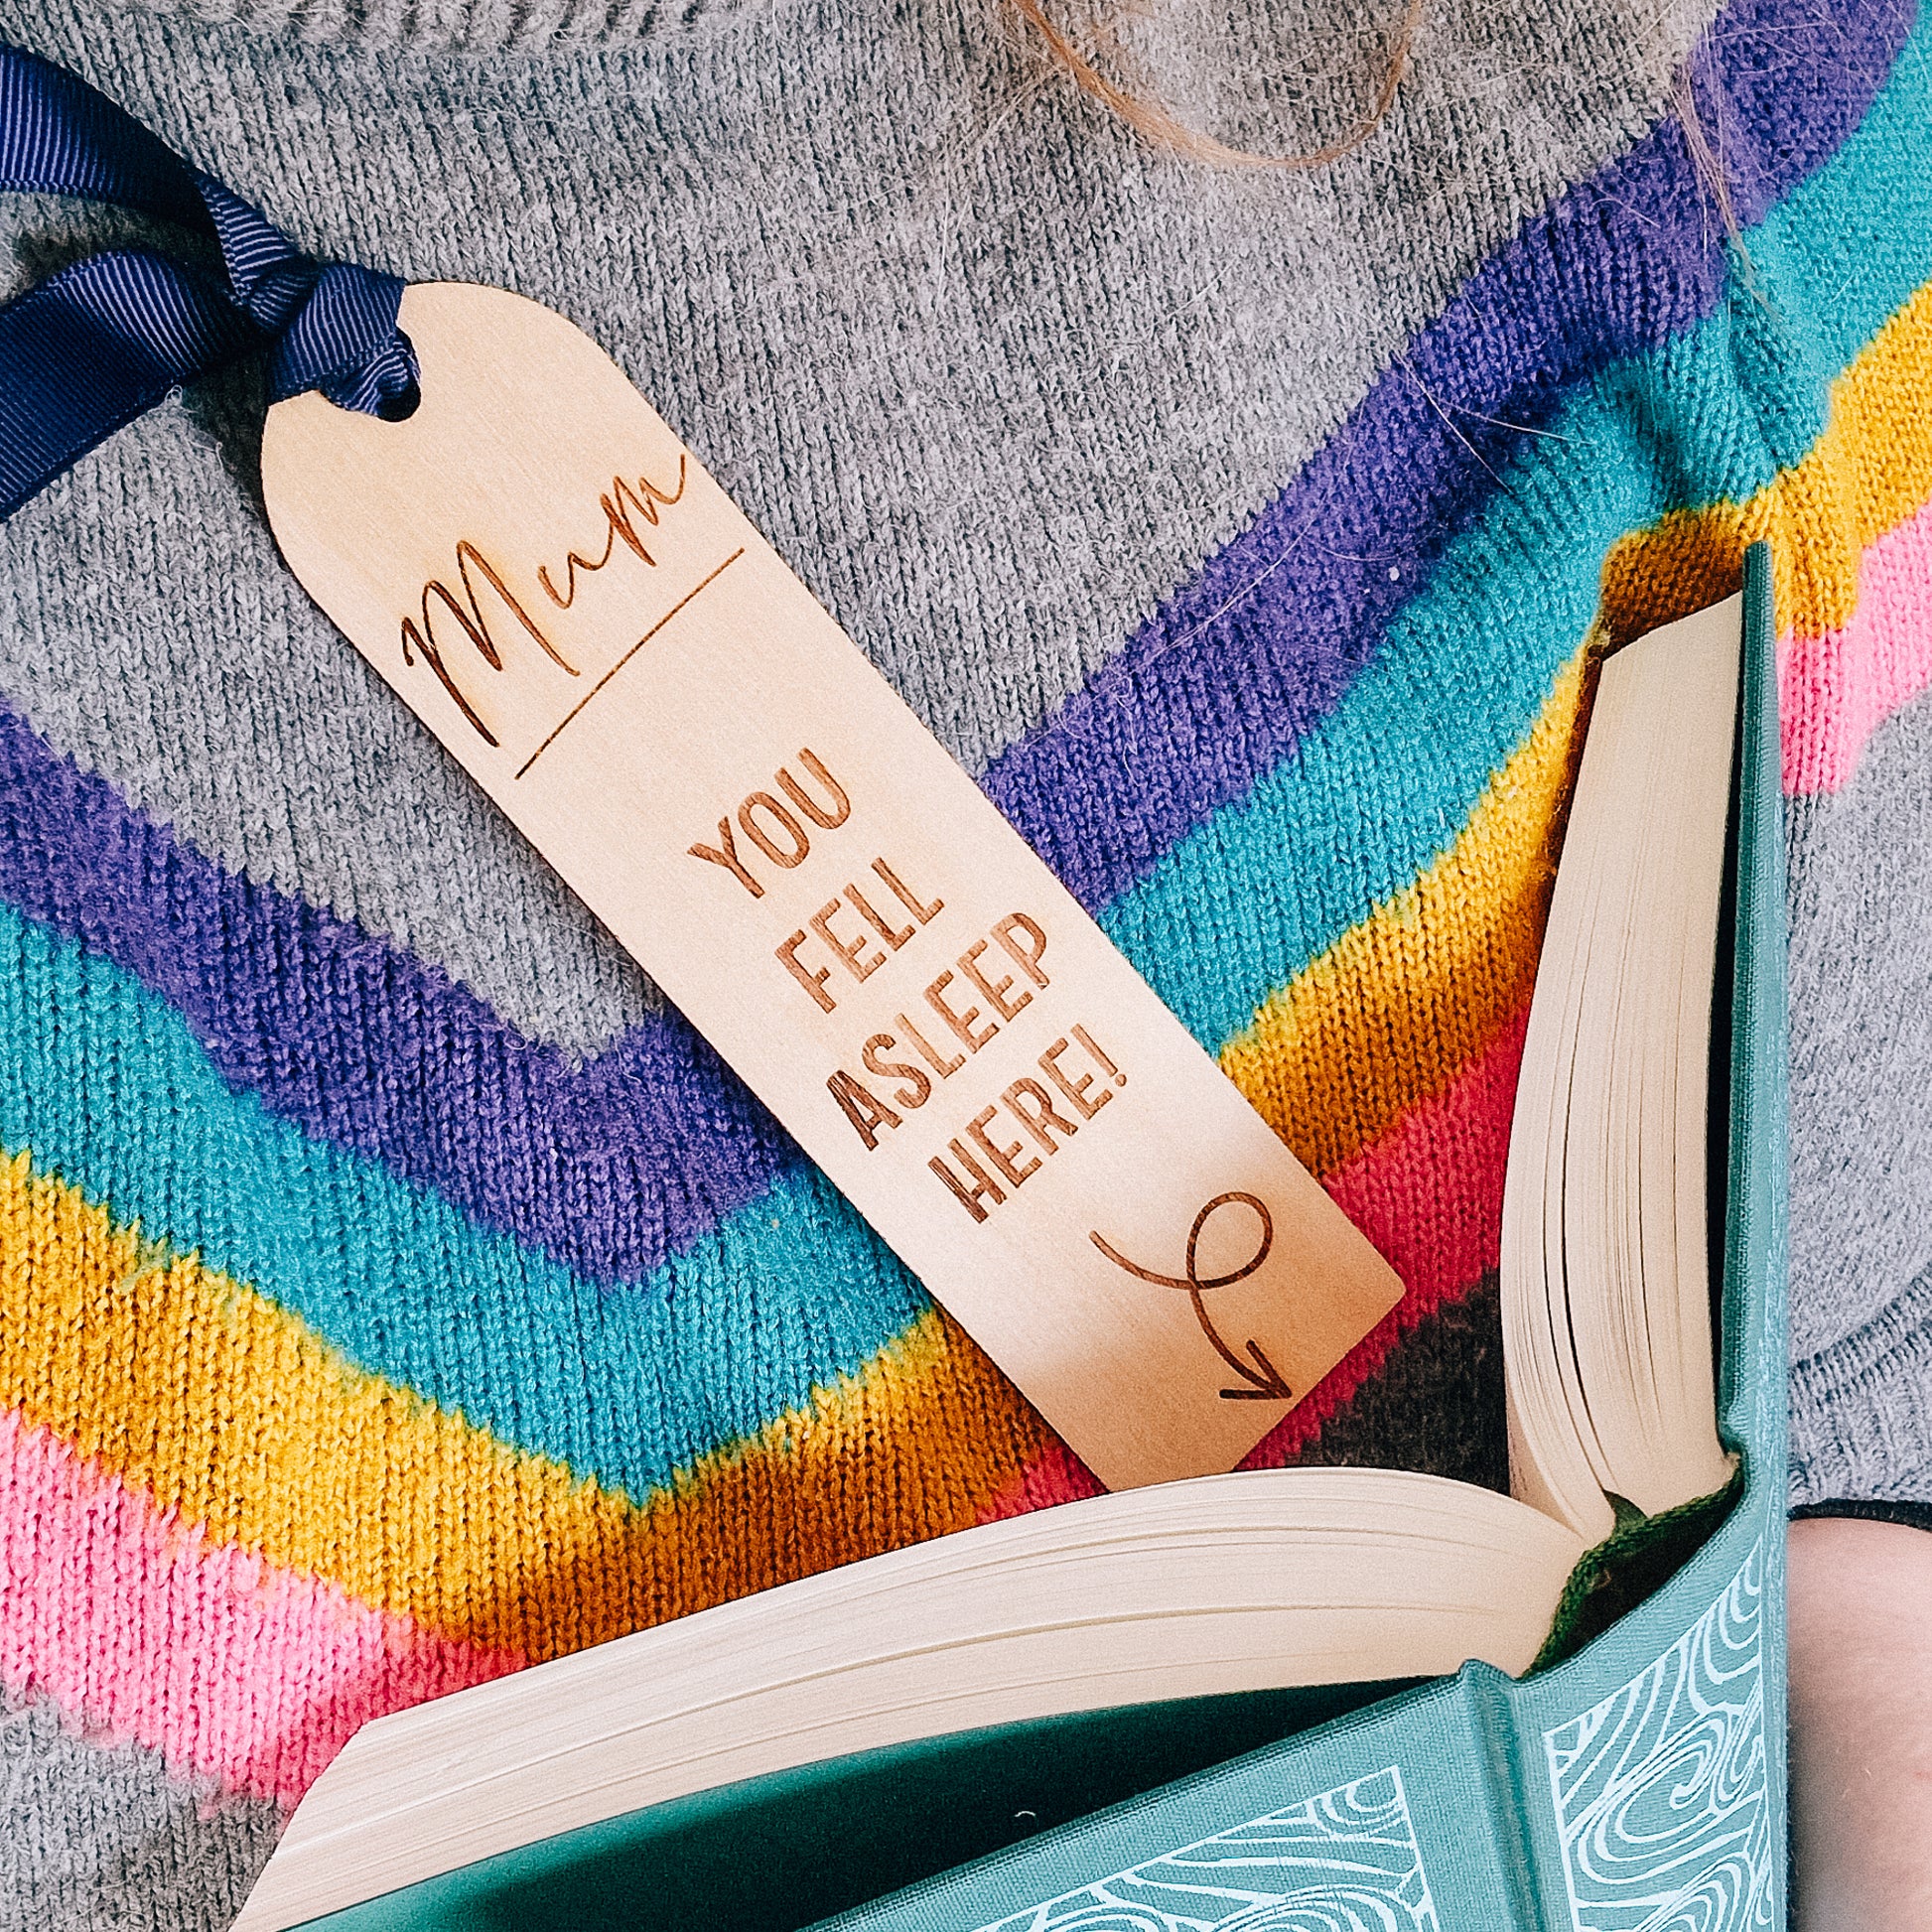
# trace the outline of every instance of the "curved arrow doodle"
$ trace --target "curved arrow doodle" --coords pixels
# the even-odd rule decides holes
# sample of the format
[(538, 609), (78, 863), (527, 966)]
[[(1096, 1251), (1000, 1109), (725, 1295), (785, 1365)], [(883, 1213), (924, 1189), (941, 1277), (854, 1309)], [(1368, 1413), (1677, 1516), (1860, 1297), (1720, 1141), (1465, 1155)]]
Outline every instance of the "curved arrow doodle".
[[(1274, 1233), (1271, 1212), (1260, 1198), (1241, 1189), (1215, 1195), (1196, 1215), (1187, 1239), (1183, 1278), (1149, 1270), (1123, 1256), (1096, 1230), (1090, 1231), (1089, 1240), (1115, 1265), (1143, 1281), (1187, 1293), (1201, 1331), (1219, 1355), (1249, 1386), (1219, 1391), (1224, 1400), (1296, 1400), (1294, 1392), (1257, 1342), (1250, 1338), (1244, 1346), (1252, 1364), (1231, 1348), (1214, 1326), (1203, 1301), (1204, 1293), (1245, 1280), (1263, 1266), (1272, 1248)], [(1215, 1211), (1234, 1202), (1250, 1207), (1260, 1220), (1260, 1243), (1251, 1258), (1236, 1270), (1203, 1279), (1198, 1275), (1197, 1252), (1202, 1230)]]

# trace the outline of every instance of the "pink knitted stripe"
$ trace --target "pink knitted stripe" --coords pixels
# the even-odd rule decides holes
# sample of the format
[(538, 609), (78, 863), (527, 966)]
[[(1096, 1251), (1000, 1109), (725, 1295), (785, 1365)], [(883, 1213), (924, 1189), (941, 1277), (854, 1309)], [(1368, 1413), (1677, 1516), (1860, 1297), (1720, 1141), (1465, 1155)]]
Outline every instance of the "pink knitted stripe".
[(292, 1806), (362, 1722), (517, 1668), (521, 1659), (434, 1636), (408, 1618), (359, 1604), (332, 1585), (275, 1568), (233, 1546), (209, 1545), (202, 1528), (183, 1525), (15, 1411), (0, 1413), (0, 1679), (14, 1694), (47, 1694), (89, 1729), (156, 1748), (177, 1775), (213, 1777), (226, 1789)]
[[(1376, 1141), (1323, 1180), (1324, 1186), (1392, 1264), (1408, 1290), (1402, 1302), (1250, 1454), (1243, 1467), (1271, 1467), (1292, 1461), (1380, 1369), (1395, 1346), (1429, 1314), (1465, 1295), (1499, 1262), (1500, 1212), (1510, 1125), (1527, 1019), (1524, 1008), (1445, 1090), (1416, 1104)], [(1055, 1442), (981, 1513), (986, 1521), (1095, 1494), (1100, 1487), (1071, 1454)]]
[(1858, 605), (1845, 626), (1819, 635), (1794, 635), (1781, 640), (1780, 667), (1784, 788), (1790, 794), (1837, 791), (1853, 779), (1865, 743), (1880, 724), (1932, 683), (1932, 502), (1867, 546), (1860, 563)]

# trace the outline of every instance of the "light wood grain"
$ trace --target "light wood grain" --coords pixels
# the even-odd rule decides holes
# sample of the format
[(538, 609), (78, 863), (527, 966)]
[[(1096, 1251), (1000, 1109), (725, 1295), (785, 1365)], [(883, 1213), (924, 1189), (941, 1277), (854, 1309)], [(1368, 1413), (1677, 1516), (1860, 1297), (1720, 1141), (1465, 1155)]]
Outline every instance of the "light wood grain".
[(285, 556), (310, 593), (1102, 1480), (1113, 1488), (1228, 1469), (1396, 1303), (1399, 1281), (1098, 928), (868, 662), (602, 350), (554, 312), (501, 291), (449, 284), (411, 287), (400, 316), (423, 363), (422, 407), (402, 424), (347, 413), (309, 393), (269, 412), (262, 459), (269, 515)]

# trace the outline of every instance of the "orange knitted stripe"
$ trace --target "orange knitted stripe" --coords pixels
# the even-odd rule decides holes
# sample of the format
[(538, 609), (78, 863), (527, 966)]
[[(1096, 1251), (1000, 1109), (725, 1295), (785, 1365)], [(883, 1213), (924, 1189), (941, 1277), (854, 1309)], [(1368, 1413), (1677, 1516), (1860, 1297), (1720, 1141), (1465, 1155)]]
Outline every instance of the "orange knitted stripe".
[(1458, 1071), (1476, 1060), (1528, 999), (1540, 950), (1564, 798), (1580, 738), (1587, 651), (1580, 651), (1563, 669), (1530, 733), (1490, 782), (1458, 836), (1416, 883), (1381, 905), (1262, 1006), (1250, 1028), (1222, 1047), (1221, 1066), (1311, 1172), (1329, 1174), (1385, 1134), (1413, 1107), (1446, 1089)]
[[(207, 1534), (285, 1569), (330, 1580), (366, 1604), (400, 1613), (443, 1635), (538, 1660), (970, 1522), (1043, 1442), (1043, 1428), (973, 1345), (936, 1314), (920, 1317), (860, 1375), (840, 1381), (746, 1442), (702, 1459), (669, 1489), (636, 1503), (540, 1456), (515, 1450), (393, 1383), (355, 1368), (290, 1312), (194, 1260), (159, 1249), (21, 1156), (0, 1166), (0, 1401)], [(890, 1489), (855, 1479), (861, 1466), (894, 1468)]]
[(1867, 547), (1918, 512), (1932, 493), (1932, 283), (1901, 307), (1832, 385), (1827, 427), (1806, 457), (1742, 502), (1673, 512), (1614, 546), (1604, 568), (1602, 612), (1611, 642), (1620, 644), (1736, 591), (1743, 552), (1754, 540), (1772, 538), (1777, 621), (1780, 634), (1818, 635), (1848, 624), (1858, 604), (1861, 560)]

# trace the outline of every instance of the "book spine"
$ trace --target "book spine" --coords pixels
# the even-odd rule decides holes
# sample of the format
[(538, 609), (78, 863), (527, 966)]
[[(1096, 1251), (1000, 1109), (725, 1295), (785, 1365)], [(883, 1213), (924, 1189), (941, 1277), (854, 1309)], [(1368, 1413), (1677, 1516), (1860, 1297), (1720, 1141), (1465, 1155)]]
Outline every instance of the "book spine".
[(1470, 1780), (1487, 1803), (1487, 1836), (1499, 1862), (1499, 1884), (1509, 1897), (1509, 1925), (1523, 1932), (1540, 1932), (1543, 1927), (1569, 1927), (1568, 1918), (1556, 1893), (1562, 1889), (1532, 1830), (1526, 1794), (1529, 1788), (1520, 1759), (1520, 1732), (1508, 1694), (1509, 1680), (1483, 1666), (1469, 1666), (1463, 1671), (1471, 1717), (1471, 1761), (1482, 1763), (1483, 1777)]

